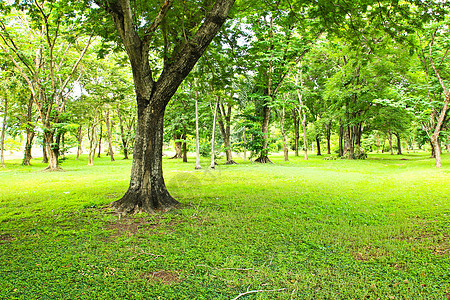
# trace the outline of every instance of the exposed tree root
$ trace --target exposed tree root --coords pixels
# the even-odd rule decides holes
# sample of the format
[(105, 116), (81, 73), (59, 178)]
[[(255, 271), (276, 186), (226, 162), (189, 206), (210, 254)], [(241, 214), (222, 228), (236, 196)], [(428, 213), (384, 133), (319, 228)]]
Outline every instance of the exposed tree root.
[(128, 190), (126, 194), (120, 199), (109, 204), (114, 208), (119, 214), (124, 215), (142, 213), (140, 212), (154, 213), (158, 211), (166, 212), (179, 206), (181, 204), (172, 197), (171, 197), (169, 193), (165, 193), (159, 196), (142, 195), (136, 191), (132, 191)]
[(233, 160), (230, 160), (225, 163), (226, 165), (239, 164)]
[(176, 154), (172, 157), (169, 158), (171, 159), (178, 159), (183, 158), (182, 154)]
[(255, 162), (262, 163), (274, 163), (267, 157), (269, 156), (260, 156), (259, 158), (255, 160)]
[(53, 168), (48, 167), (43, 170), (41, 171), (46, 172), (60, 172), (64, 171), (61, 167)]

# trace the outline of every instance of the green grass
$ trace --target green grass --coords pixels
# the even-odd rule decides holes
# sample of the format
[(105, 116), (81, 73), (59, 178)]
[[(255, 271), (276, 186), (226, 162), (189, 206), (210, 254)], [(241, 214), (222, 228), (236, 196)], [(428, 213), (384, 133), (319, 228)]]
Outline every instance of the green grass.
[(168, 159), (164, 159), (164, 173), (169, 190), (182, 204), (182, 208), (165, 213), (152, 215), (144, 214), (119, 218), (106, 206), (127, 190), (131, 162), (120, 160), (111, 163), (106, 157), (96, 161), (94, 166), (88, 168), (85, 156), (79, 161), (70, 158), (63, 163), (63, 172), (42, 172), (45, 166), (35, 160), (32, 167), (21, 167), (19, 161), (7, 161), (6, 169), (0, 169), (0, 299), (231, 299), (248, 290), (280, 290), (247, 294), (238, 299), (449, 299), (450, 293), (450, 155), (444, 154), (442, 169), (435, 169), (433, 160), (426, 154), (416, 153), (402, 156), (370, 155), (366, 161), (328, 160), (313, 156), (307, 161), (292, 156), (290, 162), (283, 162), (281, 157), (273, 156), (275, 164), (267, 165), (244, 163), (237, 165), (219, 165), (215, 171), (207, 170), (208, 162), (203, 160), (204, 169), (195, 171), (193, 157), (188, 164)]

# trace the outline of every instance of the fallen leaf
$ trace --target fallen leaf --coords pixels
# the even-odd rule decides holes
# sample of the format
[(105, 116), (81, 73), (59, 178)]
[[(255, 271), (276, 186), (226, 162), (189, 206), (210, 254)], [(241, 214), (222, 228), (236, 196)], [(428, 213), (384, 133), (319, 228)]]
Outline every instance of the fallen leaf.
[(405, 284), (409, 284), (409, 282), (406, 278), (404, 281)]
[(446, 295), (447, 299), (450, 300), (450, 293), (447, 292)]
[(376, 287), (375, 283), (373, 283), (370, 285), (370, 289), (373, 291), (377, 290), (376, 289)]

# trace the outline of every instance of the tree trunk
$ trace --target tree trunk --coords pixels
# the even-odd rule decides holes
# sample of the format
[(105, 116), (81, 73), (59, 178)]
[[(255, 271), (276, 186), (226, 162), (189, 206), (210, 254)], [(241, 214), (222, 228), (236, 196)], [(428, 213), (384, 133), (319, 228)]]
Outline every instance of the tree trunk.
[(83, 138), (82, 131), (82, 127), (80, 124), (78, 131), (77, 137), (76, 137), (78, 142), (77, 153), (76, 161), (77, 160), (79, 160), (79, 156), (81, 155), (83, 150), (82, 149), (82, 142)]
[(435, 137), (435, 135), (432, 135), (431, 138), (432, 149), (434, 153), (435, 163), (435, 167), (437, 168), (441, 168), (441, 149), (439, 137)]
[(183, 137), (182, 135), (183, 143), (183, 162), (187, 163), (188, 162), (187, 157), (187, 149), (186, 134), (186, 130), (184, 127)]
[(217, 109), (219, 105), (219, 98), (217, 95), (217, 102), (214, 109), (213, 114), (213, 126), (212, 130), (211, 149), (211, 162), (210, 167), (211, 169), (215, 169), (215, 133), (216, 125)]
[(236, 164), (236, 163), (232, 158), (231, 141), (230, 143), (231, 131), (231, 115), (232, 105), (228, 103), (227, 110), (226, 112), (224, 105), (221, 103), (218, 110), (218, 121), (219, 127), (222, 137), (224, 144), (225, 151), (226, 155), (226, 164)]
[(344, 149), (343, 145), (344, 137), (344, 126), (341, 121), (340, 125), (339, 134), (339, 157), (343, 157), (344, 155)]
[(397, 138), (397, 155), (402, 155), (401, 142), (400, 134), (398, 133), (395, 134)]
[(157, 210), (167, 210), (179, 204), (168, 192), (164, 182), (162, 166), (163, 128), (164, 110), (159, 115), (155, 112), (156, 110), (149, 105), (147, 108), (138, 108), (138, 122), (136, 132), (136, 139), (129, 188), (123, 197), (117, 201), (113, 202), (111, 205), (120, 211), (126, 213), (135, 213), (143, 210), (150, 212)]
[(56, 171), (60, 170), (58, 158), (59, 158), (59, 138), (58, 134), (55, 138), (53, 131), (49, 128), (48, 128), (44, 130), (44, 137), (47, 151), (48, 159), (48, 166), (45, 170), (52, 171)]
[(27, 125), (26, 132), (26, 141), (24, 153), (24, 157), (22, 163), (22, 165), (26, 166), (30, 166), (31, 165), (32, 153), (31, 155), (32, 146), (35, 135), (34, 130), (29, 129)]
[(90, 166), (94, 165), (95, 152), (97, 148), (97, 143), (96, 145), (97, 139), (97, 135), (96, 128), (97, 124), (92, 124), (88, 129), (89, 148), (88, 161), (88, 166)]
[(106, 123), (108, 138), (109, 153), (111, 158), (111, 161), (115, 161), (114, 156), (112, 144), (112, 126), (113, 128), (112, 120), (110, 124), (109, 111), (109, 107), (106, 112)]
[(100, 131), (99, 135), (98, 148), (98, 158), (101, 158), (101, 151), (102, 135), (103, 135), (102, 128), (103, 130), (102, 125), (102, 123), (100, 123)]
[(195, 116), (196, 134), (196, 164), (195, 169), (201, 169), (200, 161), (199, 142), (199, 138), (198, 111), (198, 93), (199, 92), (195, 91)]
[(355, 141), (354, 126), (347, 125), (347, 148), (348, 158), (350, 159), (354, 159), (354, 151)]
[(326, 125), (327, 147), (327, 154), (331, 155), (331, 124), (332, 126), (331, 121)]
[(43, 136), (42, 145), (43, 158), (42, 162), (47, 164), (48, 163), (47, 146), (46, 142), (44, 137)]
[(4, 103), (4, 115), (2, 127), (0, 142), (0, 167), (4, 168), (5, 167), (4, 150), (4, 145), (6, 130), (7, 113), (8, 107), (8, 102), (6, 97), (5, 96)]
[(283, 106), (280, 120), (280, 124), (282, 136), (283, 145), (284, 161), (289, 161), (288, 153), (288, 149), (286, 135), (284, 126), (285, 124), (285, 109)]
[(263, 115), (262, 128), (261, 126), (262, 131), (263, 143), (261, 151), (260, 157), (255, 160), (255, 162), (262, 163), (271, 163), (271, 162), (268, 156), (268, 134), (270, 117), (271, 109), (268, 105), (264, 105), (263, 110)]
[(244, 142), (244, 161), (247, 161), (247, 146), (246, 148), (247, 143), (246, 136), (246, 132), (244, 128), (244, 136), (243, 134)]
[(388, 131), (388, 137), (390, 149), (390, 154), (393, 155), (394, 155), (393, 150), (392, 138), (392, 134), (391, 131)]
[[(122, 159), (126, 160), (129, 159), (128, 154), (128, 146), (130, 142), (130, 138), (125, 133), (124, 124), (123, 126), (123, 121), (120, 115), (120, 109), (118, 112), (119, 121), (119, 125), (121, 136), (123, 150), (124, 154), (124, 158)], [(131, 128), (131, 124), (128, 128), (129, 129)], [(134, 123), (134, 120), (131, 122)]]
[(319, 135), (316, 135), (316, 139), (317, 151), (317, 156), (321, 156), (321, 150), (320, 143), (320, 139)]
[(178, 159), (183, 157), (183, 155), (182, 150), (183, 152), (182, 145), (183, 147), (181, 140), (181, 133), (175, 133), (173, 136), (175, 143), (175, 155), (170, 159)]
[(32, 109), (34, 101), (33, 96), (31, 95), (28, 103), (27, 112), (26, 136), (26, 142), (23, 161), (22, 160), (22, 165), (27, 166), (31, 165), (32, 154), (31, 153), (32, 146), (35, 135), (35, 126), (32, 122), (33, 118), (33, 114)]
[(294, 128), (294, 146), (295, 156), (299, 156), (299, 119), (297, 116), (296, 110), (294, 109), (292, 109), (293, 120)]

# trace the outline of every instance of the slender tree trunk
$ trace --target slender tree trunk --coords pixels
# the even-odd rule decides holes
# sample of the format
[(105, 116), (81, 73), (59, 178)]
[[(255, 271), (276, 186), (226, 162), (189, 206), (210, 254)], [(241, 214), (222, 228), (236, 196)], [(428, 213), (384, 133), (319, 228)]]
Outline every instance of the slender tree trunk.
[(320, 139), (319, 135), (316, 135), (316, 139), (317, 151), (317, 156), (321, 156), (321, 150), (320, 143)]
[(28, 103), (27, 112), (26, 136), (26, 142), (23, 161), (22, 160), (22, 165), (27, 166), (31, 165), (32, 153), (31, 155), (32, 146), (35, 135), (35, 126), (32, 121), (33, 119), (33, 114), (32, 110), (34, 101), (33, 99), (33, 95), (31, 95)]
[(397, 155), (402, 155), (401, 142), (400, 134), (398, 133), (396, 134), (395, 134), (397, 138)]
[(288, 152), (288, 148), (286, 136), (284, 125), (285, 125), (285, 109), (283, 106), (280, 120), (280, 124), (282, 136), (283, 145), (284, 161), (289, 161)]
[(112, 120), (110, 124), (109, 111), (109, 107), (106, 112), (106, 123), (108, 138), (109, 153), (111, 158), (111, 161), (115, 161), (114, 156), (112, 144), (112, 126), (113, 128)]
[(22, 165), (26, 166), (30, 166), (31, 165), (32, 153), (31, 155), (32, 146), (35, 135), (35, 134), (34, 130), (31, 130), (27, 125), (26, 132), (26, 141), (24, 153), (24, 157), (22, 163)]
[(393, 150), (392, 137), (392, 133), (389, 129), (388, 133), (390, 150), (390, 154), (393, 155), (394, 155)]
[(297, 116), (296, 110), (293, 107), (292, 111), (294, 128), (294, 144), (295, 156), (299, 156), (299, 119)]
[(97, 148), (97, 146), (96, 142), (98, 141), (97, 138), (97, 133), (96, 128), (97, 124), (92, 124), (88, 129), (89, 148), (88, 161), (88, 166), (93, 166), (94, 164), (95, 152)]
[(347, 148), (348, 158), (350, 159), (354, 159), (354, 151), (355, 141), (354, 126), (347, 125)]
[[(126, 160), (129, 159), (128, 154), (128, 147), (130, 142), (130, 138), (125, 133), (124, 124), (123, 126), (123, 121), (120, 115), (120, 110), (118, 113), (119, 121), (119, 125), (121, 136), (123, 150), (124, 154), (124, 158), (122, 159)], [(131, 128), (131, 124), (128, 128), (130, 129)], [(131, 123), (134, 123), (134, 119), (133, 122)]]
[(47, 149), (47, 145), (44, 137), (43, 136), (42, 145), (43, 158), (42, 162), (47, 164), (49, 162), (48, 160)]
[(244, 161), (247, 161), (247, 149), (246, 145), (247, 145), (246, 133), (244, 128), (244, 136), (243, 134), (244, 142)]
[(215, 135), (216, 123), (217, 111), (219, 104), (219, 98), (217, 95), (217, 100), (213, 113), (213, 126), (212, 130), (211, 149), (211, 162), (210, 167), (211, 169), (215, 169)]
[(231, 136), (231, 118), (232, 104), (228, 104), (226, 111), (222, 102), (218, 109), (218, 116), (217, 120), (224, 144), (225, 151), (226, 155), (226, 164), (236, 164), (232, 157), (231, 142), (230, 140)]
[(196, 90), (195, 95), (195, 115), (196, 133), (196, 164), (195, 169), (201, 169), (200, 161), (199, 142), (199, 134), (198, 115), (198, 93)]
[(79, 160), (79, 156), (81, 155), (83, 150), (82, 149), (82, 142), (83, 138), (82, 131), (82, 125), (80, 125), (78, 129), (77, 140), (78, 141), (77, 154), (76, 160)]
[(186, 128), (184, 128), (183, 137), (182, 135), (183, 143), (183, 162), (187, 163), (188, 162), (187, 157), (187, 149), (186, 132)]
[(344, 153), (343, 140), (344, 142), (344, 126), (341, 121), (340, 123), (339, 136), (339, 157), (343, 157)]
[(101, 158), (101, 148), (102, 140), (103, 130), (102, 125), (104, 124), (100, 123), (100, 131), (99, 135), (98, 148), (98, 158)]
[(301, 121), (303, 133), (304, 151), (304, 160), (308, 160), (308, 154), (307, 146), (308, 148), (307, 135), (306, 120), (306, 116), (304, 112), (303, 111), (303, 116), (301, 116)]
[(331, 155), (331, 120), (326, 126), (327, 143), (327, 154)]
[(261, 152), (260, 157), (255, 160), (255, 162), (264, 163), (271, 163), (271, 162), (268, 156), (268, 139), (269, 125), (271, 109), (268, 105), (264, 105), (263, 110), (262, 132), (263, 139), (263, 143)]
[(2, 127), (0, 142), (0, 167), (5, 168), (4, 149), (4, 145), (6, 129), (6, 125), (8, 108), (8, 101), (6, 97), (5, 96), (4, 103), (4, 115)]

